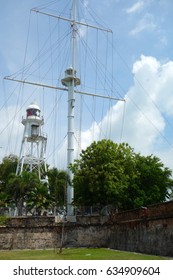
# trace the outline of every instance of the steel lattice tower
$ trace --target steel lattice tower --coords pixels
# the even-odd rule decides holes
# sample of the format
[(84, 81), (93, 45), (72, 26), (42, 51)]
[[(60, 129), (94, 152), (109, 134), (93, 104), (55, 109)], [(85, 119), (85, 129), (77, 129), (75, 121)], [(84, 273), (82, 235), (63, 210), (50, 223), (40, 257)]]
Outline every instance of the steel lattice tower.
[(26, 110), (26, 118), (22, 118), (22, 123), (24, 126), (24, 132), (20, 151), (18, 163), (16, 171), (16, 175), (21, 175), (22, 171), (35, 172), (37, 173), (40, 180), (44, 182), (48, 182), (46, 175), (47, 171), (46, 160), (45, 155), (46, 151), (47, 137), (42, 131), (42, 127), (44, 123), (44, 119), (40, 115), (41, 112), (39, 106), (37, 105), (34, 102), (30, 104)]

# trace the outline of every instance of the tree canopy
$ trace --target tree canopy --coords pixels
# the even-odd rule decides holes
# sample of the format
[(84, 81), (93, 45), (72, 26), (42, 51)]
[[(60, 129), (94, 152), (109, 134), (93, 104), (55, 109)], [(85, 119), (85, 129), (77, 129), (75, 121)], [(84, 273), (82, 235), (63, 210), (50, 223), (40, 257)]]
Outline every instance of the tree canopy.
[[(92, 143), (86, 150), (82, 150), (79, 160), (75, 160), (74, 164), (69, 166), (74, 175), (73, 181), (74, 191), (74, 204), (82, 206), (101, 206), (112, 205), (122, 210), (131, 209), (161, 202), (168, 200), (171, 194), (173, 184), (172, 173), (170, 169), (164, 166), (160, 159), (154, 155), (144, 156), (135, 153), (133, 148), (124, 143), (120, 144), (114, 143), (112, 140), (103, 140)], [(17, 207), (19, 216), (21, 215), (23, 205), (27, 205), (27, 210), (32, 212), (33, 208), (39, 215), (43, 209), (58, 209), (66, 204), (66, 187), (69, 177), (66, 171), (55, 168), (48, 169), (48, 174), (49, 186), (43, 184), (35, 173), (24, 172), (17, 177), (15, 174), (17, 163), (17, 157), (11, 154), (9, 157), (5, 157), (0, 165), (0, 207), (10, 206), (11, 207)]]
[(173, 184), (171, 176), (171, 170), (163, 165), (159, 158), (152, 155), (146, 157), (136, 153), (127, 143), (117, 144), (110, 140), (104, 140), (92, 143), (86, 150), (82, 150), (80, 159), (75, 161), (70, 167), (74, 175), (73, 183), (75, 196), (74, 203), (78, 205), (106, 205), (111, 204), (121, 209), (132, 209), (138, 207), (165, 201), (165, 200), (169, 198), (169, 191)]
[(67, 172), (63, 170), (59, 170), (56, 168), (48, 169), (48, 178), (49, 184), (44, 183), (39, 180), (37, 173), (24, 171), (19, 175), (15, 174), (18, 159), (17, 156), (11, 155), (5, 157), (0, 165), (0, 207), (16, 207), (18, 211), (18, 215), (23, 215), (23, 206), (25, 206), (26, 211), (35, 214), (40, 215), (41, 212), (45, 210), (49, 210), (51, 211), (54, 207), (58, 208), (64, 206), (66, 198), (66, 186), (68, 178)]

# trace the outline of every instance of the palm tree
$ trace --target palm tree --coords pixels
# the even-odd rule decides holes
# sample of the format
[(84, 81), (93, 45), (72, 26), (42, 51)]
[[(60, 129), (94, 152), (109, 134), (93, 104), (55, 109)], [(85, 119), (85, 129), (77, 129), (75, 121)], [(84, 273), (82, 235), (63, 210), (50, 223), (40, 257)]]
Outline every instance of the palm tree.
[(66, 171), (62, 170), (58, 170), (57, 168), (53, 168), (48, 171), (49, 185), (50, 194), (52, 205), (53, 206), (57, 207), (61, 206), (60, 207), (64, 206), (65, 203), (66, 205), (66, 191), (67, 183), (69, 180), (69, 176)]
[(7, 186), (7, 191), (10, 198), (17, 208), (18, 212), (18, 216), (20, 216), (23, 214), (22, 211), (24, 204), (24, 202), (29, 210), (30, 210), (35, 207), (36, 208), (40, 208), (44, 206), (45, 200), (46, 200), (48, 191), (47, 190), (47, 186), (44, 186), (40, 181), (37, 175), (37, 174), (24, 171), (18, 176), (13, 173), (10, 175)]
[(49, 208), (50, 200), (50, 196), (48, 186), (46, 183), (42, 183), (39, 179), (37, 183), (37, 184), (33, 189), (32, 187), (32, 191), (29, 193), (26, 204), (27, 204), (27, 210), (30, 211), (34, 210), (33, 214), (40, 215), (41, 215), (42, 210), (45, 210)]

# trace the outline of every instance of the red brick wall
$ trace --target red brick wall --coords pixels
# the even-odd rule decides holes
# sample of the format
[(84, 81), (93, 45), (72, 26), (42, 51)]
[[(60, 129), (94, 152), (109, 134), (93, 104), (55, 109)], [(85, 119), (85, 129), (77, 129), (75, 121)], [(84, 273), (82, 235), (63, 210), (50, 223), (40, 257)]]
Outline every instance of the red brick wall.
[(112, 222), (123, 222), (133, 220), (137, 220), (146, 218), (151, 219), (155, 218), (160, 219), (166, 217), (172, 217), (173, 219), (173, 201), (168, 201), (170, 202), (161, 203), (153, 205), (151, 205), (147, 207), (140, 208), (138, 209), (121, 212), (112, 214), (111, 217)]

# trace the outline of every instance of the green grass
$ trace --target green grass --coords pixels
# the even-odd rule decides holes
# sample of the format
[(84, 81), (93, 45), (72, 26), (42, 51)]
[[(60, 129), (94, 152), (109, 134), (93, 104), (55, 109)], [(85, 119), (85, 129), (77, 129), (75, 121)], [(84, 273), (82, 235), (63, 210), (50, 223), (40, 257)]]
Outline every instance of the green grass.
[(96, 248), (98, 249), (90, 248), (73, 248), (67, 249), (68, 248), (64, 249), (60, 255), (58, 248), (57, 250), (22, 250), (0, 251), (0, 260), (163, 260), (170, 259), (164, 257), (148, 255), (141, 254), (129, 252), (120, 251), (112, 250), (104, 248)]

